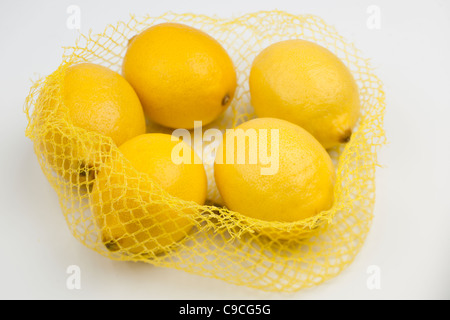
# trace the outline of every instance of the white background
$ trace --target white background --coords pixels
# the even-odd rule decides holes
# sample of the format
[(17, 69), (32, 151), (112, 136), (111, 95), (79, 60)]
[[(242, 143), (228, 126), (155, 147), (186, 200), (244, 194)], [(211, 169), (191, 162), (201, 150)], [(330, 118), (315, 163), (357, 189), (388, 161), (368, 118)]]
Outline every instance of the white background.
[[(450, 2), (445, 0), (409, 1), (356, 0), (334, 1), (279, 0), (175, 1), (96, 1), (72, 0), (68, 1), (1, 1), (0, 6), (0, 135), (1, 146), (0, 169), (0, 298), (5, 299), (314, 299), (450, 299), (450, 89)], [(353, 263), (338, 276), (316, 287), (291, 294), (266, 293), (179, 271), (142, 264), (111, 261), (85, 247), (71, 236), (61, 213), (57, 197), (42, 173), (32, 149), (31, 141), (25, 137), (26, 118), (22, 107), (33, 78), (50, 74), (61, 62), (62, 46), (75, 44), (76, 32), (66, 27), (67, 9), (72, 4), (81, 8), (81, 32), (101, 32), (107, 24), (129, 19), (129, 13), (158, 15), (168, 11), (180, 13), (190, 12), (229, 17), (255, 11), (277, 9), (296, 14), (317, 14), (335, 27), (348, 40), (354, 43), (372, 63), (383, 82), (387, 95), (385, 127), (389, 144), (381, 150), (379, 160), (382, 166), (377, 172), (377, 201), (372, 229), (362, 250)], [(81, 290), (68, 290), (66, 286), (66, 268), (77, 264), (81, 269)], [(366, 283), (368, 277), (367, 270), (370, 265), (379, 266), (381, 273), (381, 289), (369, 290)], [(369, 5), (379, 6), (381, 15), (381, 28), (373, 31), (367, 27)]]

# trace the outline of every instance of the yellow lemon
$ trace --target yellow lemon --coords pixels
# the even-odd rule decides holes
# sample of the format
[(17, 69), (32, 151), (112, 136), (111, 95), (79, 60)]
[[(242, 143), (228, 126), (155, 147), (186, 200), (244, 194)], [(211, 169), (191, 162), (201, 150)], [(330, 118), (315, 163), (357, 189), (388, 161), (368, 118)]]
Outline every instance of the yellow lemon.
[[(144, 113), (138, 97), (131, 85), (118, 73), (100, 65), (89, 63), (82, 63), (67, 68), (62, 83), (62, 102), (65, 107), (57, 109), (57, 117), (66, 119), (76, 127), (101, 134), (111, 138), (116, 145), (120, 145), (131, 138), (145, 133), (146, 125)], [(50, 164), (63, 176), (75, 183), (84, 182), (88, 178), (92, 179), (94, 175), (94, 167), (101, 163), (100, 154), (94, 150), (100, 147), (85, 136), (77, 136), (65, 127), (63, 131), (56, 127), (45, 135), (45, 152)]]
[(326, 149), (349, 141), (354, 127), (359, 117), (360, 111), (360, 103), (357, 85), (350, 71), (338, 57), (325, 48), (312, 42), (298, 39), (278, 42), (264, 49), (254, 60), (251, 69), (249, 81), (251, 101), (256, 113), (260, 117), (274, 117), (290, 121), (302, 127), (312, 134)]
[[(195, 213), (195, 209), (171, 205), (165, 201), (155, 187), (161, 188), (171, 195), (183, 200), (192, 201), (198, 204), (203, 204), (206, 198), (207, 184), (206, 174), (200, 159), (186, 143), (182, 141), (171, 141), (171, 135), (158, 133), (139, 135), (123, 144), (118, 149), (132, 166), (120, 161), (120, 157), (116, 156), (102, 168), (95, 181), (92, 191), (92, 201), (93, 211), (102, 233), (102, 240), (108, 249), (130, 255), (142, 255), (153, 256), (169, 249), (185, 237), (193, 227), (194, 223), (187, 215)], [(176, 164), (172, 158), (172, 151), (179, 143), (185, 144), (185, 148), (192, 150), (190, 162)], [(153, 183), (148, 181), (149, 177)], [(143, 173), (147, 178), (143, 178)]]
[(190, 129), (194, 127), (194, 121), (202, 121), (204, 126), (216, 119), (230, 104), (236, 90), (236, 75), (232, 60), (220, 43), (210, 36), (202, 31), (182, 24), (172, 23), (163, 23), (149, 28), (131, 39), (123, 63), (123, 74), (135, 89), (142, 103), (147, 116), (155, 122), (166, 127)]
[(335, 180), (335, 171), (331, 158), (323, 147), (314, 137), (301, 127), (284, 120), (273, 118), (257, 118), (239, 125), (233, 130), (228, 130), (217, 152), (214, 168), (215, 181), (219, 191), (227, 207), (249, 217), (266, 221), (292, 222), (311, 217), (325, 210), (330, 209), (333, 203), (333, 192)]
[(112, 138), (113, 142), (118, 146), (133, 137), (145, 133), (146, 127), (144, 114), (142, 106), (136, 93), (132, 87), (120, 74), (102, 66), (90, 63), (83, 63), (68, 68), (64, 80), (64, 103), (68, 109), (70, 119), (74, 125), (88, 130), (97, 132)]

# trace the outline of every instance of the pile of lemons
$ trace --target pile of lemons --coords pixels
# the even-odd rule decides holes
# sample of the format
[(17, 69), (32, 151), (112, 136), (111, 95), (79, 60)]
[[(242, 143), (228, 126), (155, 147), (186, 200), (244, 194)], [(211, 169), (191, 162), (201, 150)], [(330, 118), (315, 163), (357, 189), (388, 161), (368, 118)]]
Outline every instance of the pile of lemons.
[[(225, 134), (216, 155), (214, 170), (215, 183), (226, 207), (248, 217), (269, 221), (292, 222), (311, 217), (332, 207), (335, 178), (335, 169), (327, 149), (349, 141), (360, 114), (360, 105), (358, 89), (351, 73), (339, 58), (320, 45), (300, 39), (293, 39), (272, 44), (258, 54), (251, 65), (249, 83), (251, 102), (257, 117), (238, 126), (242, 135), (253, 131), (258, 145), (278, 153), (277, 171), (270, 174), (261, 174), (262, 158), (250, 163), (225, 160), (234, 159), (241, 152), (245, 152), (247, 158), (251, 157), (248, 143), (243, 151), (233, 149), (236, 144), (227, 142), (237, 137), (229, 131)], [(217, 40), (204, 32), (186, 25), (174, 23), (163, 23), (152, 26), (130, 39), (122, 67), (122, 75), (100, 65), (89, 63), (73, 64), (65, 73), (63, 103), (68, 107), (68, 115), (73, 125), (111, 137), (123, 155), (137, 171), (147, 174), (161, 187), (175, 197), (202, 205), (206, 200), (208, 182), (204, 166), (196, 154), (192, 151), (192, 162), (175, 164), (172, 157), (173, 148), (184, 141), (176, 141), (167, 133), (146, 133), (146, 119), (165, 127), (175, 129), (193, 129), (195, 120), (207, 125), (217, 119), (232, 104), (237, 85), (236, 71), (230, 56)], [(113, 173), (122, 171), (122, 162), (111, 159), (108, 166), (96, 173), (91, 193), (94, 214), (103, 233), (102, 238), (107, 248), (112, 251), (122, 250), (133, 254), (154, 253), (181, 240), (193, 226), (192, 220), (173, 210), (164, 209), (163, 204), (154, 204), (143, 207), (137, 200), (145, 197), (151, 187), (131, 174), (125, 185), (122, 176)]]

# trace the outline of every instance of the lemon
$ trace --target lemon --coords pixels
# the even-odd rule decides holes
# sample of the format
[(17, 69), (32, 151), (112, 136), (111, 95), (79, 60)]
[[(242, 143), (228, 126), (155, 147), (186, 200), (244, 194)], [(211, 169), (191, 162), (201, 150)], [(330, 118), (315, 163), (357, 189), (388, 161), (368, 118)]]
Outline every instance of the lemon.
[(251, 101), (256, 113), (260, 117), (272, 117), (287, 120), (301, 126), (313, 135), (326, 149), (349, 141), (352, 133), (360, 114), (360, 103), (357, 85), (350, 71), (338, 57), (325, 48), (312, 42), (298, 39), (281, 41), (271, 45), (258, 54), (252, 64), (249, 81)]
[(118, 146), (133, 137), (145, 133), (146, 127), (144, 114), (142, 106), (136, 93), (132, 87), (120, 74), (100, 65), (89, 63), (83, 63), (68, 68), (64, 80), (64, 103), (68, 109), (69, 117), (73, 125), (111, 137), (114, 142)]
[[(335, 170), (329, 155), (320, 143), (310, 134), (299, 126), (284, 120), (273, 118), (256, 118), (237, 126), (234, 131), (228, 130), (217, 152), (214, 168), (215, 183), (227, 207), (248, 217), (265, 221), (294, 222), (314, 216), (322, 211), (330, 209), (333, 203), (333, 192), (335, 180)], [(269, 167), (269, 163), (265, 157), (269, 153), (273, 162), (270, 166), (276, 169), (271, 172), (262, 170)], [(239, 147), (239, 138), (247, 140), (244, 146)], [(250, 156), (259, 153), (258, 159), (252, 161)]]
[[(182, 141), (171, 141), (171, 135), (158, 133), (151, 133), (138, 136), (127, 141), (119, 147), (121, 153), (129, 162), (128, 166), (117, 156), (104, 166), (96, 178), (92, 191), (92, 201), (93, 211), (102, 233), (102, 240), (109, 250), (116, 251), (130, 255), (143, 255), (152, 256), (165, 251), (183, 239), (193, 227), (194, 223), (187, 215), (195, 213), (194, 209), (184, 208), (180, 210), (179, 205), (172, 206), (164, 200), (153, 184), (175, 197), (187, 201), (192, 201), (198, 204), (203, 204), (206, 198), (207, 184), (206, 174), (204, 168), (195, 152), (191, 152), (192, 158), (190, 163), (175, 164), (172, 160), (172, 150), (179, 143), (186, 144)], [(143, 178), (143, 174), (148, 178)]]
[[(146, 132), (146, 124), (143, 109), (138, 97), (131, 85), (119, 74), (103, 66), (91, 63), (83, 63), (67, 67), (62, 83), (62, 102), (65, 108), (58, 108), (56, 113), (58, 118), (67, 120), (76, 127), (84, 129), (90, 132), (96, 132), (111, 138), (117, 146), (134, 137)], [(95, 174), (95, 168), (101, 161), (98, 153), (93, 152), (97, 146), (85, 136), (76, 136), (63, 127), (60, 131), (54, 128), (45, 135), (45, 153), (50, 164), (67, 179), (75, 183), (84, 182), (89, 178), (92, 180)]]
[(232, 60), (220, 43), (202, 31), (179, 23), (163, 23), (150, 27), (131, 39), (123, 63), (123, 74), (135, 89), (143, 105), (146, 115), (155, 122), (166, 127), (190, 129), (194, 127), (194, 121), (202, 121), (204, 126), (216, 119), (230, 104), (234, 96), (236, 85), (236, 75)]

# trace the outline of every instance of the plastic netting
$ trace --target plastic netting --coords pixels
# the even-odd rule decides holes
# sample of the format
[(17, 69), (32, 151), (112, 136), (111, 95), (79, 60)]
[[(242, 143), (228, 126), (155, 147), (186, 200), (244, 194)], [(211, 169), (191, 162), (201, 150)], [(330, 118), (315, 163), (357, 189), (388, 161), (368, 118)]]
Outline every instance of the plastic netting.
[[(34, 143), (35, 152), (44, 173), (57, 193), (68, 227), (75, 238), (88, 247), (109, 258), (116, 260), (147, 262), (156, 266), (173, 268), (196, 274), (263, 290), (291, 292), (316, 285), (335, 276), (351, 263), (362, 246), (371, 226), (375, 196), (375, 172), (377, 165), (376, 151), (384, 142), (383, 119), (385, 99), (381, 81), (374, 73), (367, 58), (362, 58), (359, 50), (319, 17), (310, 15), (292, 15), (283, 11), (250, 13), (236, 18), (225, 19), (193, 14), (180, 14), (168, 13), (158, 17), (131, 17), (129, 21), (108, 26), (102, 34), (80, 35), (74, 46), (65, 48), (61, 65), (50, 75), (35, 82), (26, 101), (25, 108), (29, 123), (25, 133)], [(331, 209), (312, 218), (291, 223), (259, 221), (229, 210), (223, 206), (213, 179), (213, 159), (204, 158), (208, 179), (208, 201), (205, 206), (175, 198), (166, 193), (147, 176), (136, 171), (121, 154), (110, 138), (73, 126), (68, 119), (62, 99), (64, 73), (67, 67), (80, 62), (98, 63), (119, 72), (129, 39), (150, 26), (162, 22), (179, 22), (195, 27), (208, 33), (219, 41), (232, 57), (238, 77), (238, 87), (231, 106), (224, 115), (203, 129), (214, 127), (223, 130), (255, 117), (250, 102), (248, 81), (251, 63), (257, 54), (268, 45), (281, 40), (301, 38), (315, 42), (334, 52), (351, 70), (359, 87), (362, 106), (362, 115), (350, 142), (328, 151), (336, 165), (335, 203)], [(119, 230), (125, 241), (105, 244), (105, 233), (113, 234)], [(96, 210), (105, 215), (113, 213), (114, 227), (100, 223)], [(102, 170), (108, 174), (101, 175), (108, 188), (100, 193), (94, 191)], [(284, 240), (264, 235), (263, 229), (275, 234), (296, 235)], [(161, 127), (149, 123), (148, 132), (171, 132)], [(171, 230), (179, 241), (164, 241), (171, 237), (160, 230)], [(155, 221), (163, 221), (171, 226), (155, 226)], [(185, 228), (187, 218), (194, 228)], [(163, 218), (154, 220), (146, 218), (159, 215)]]

